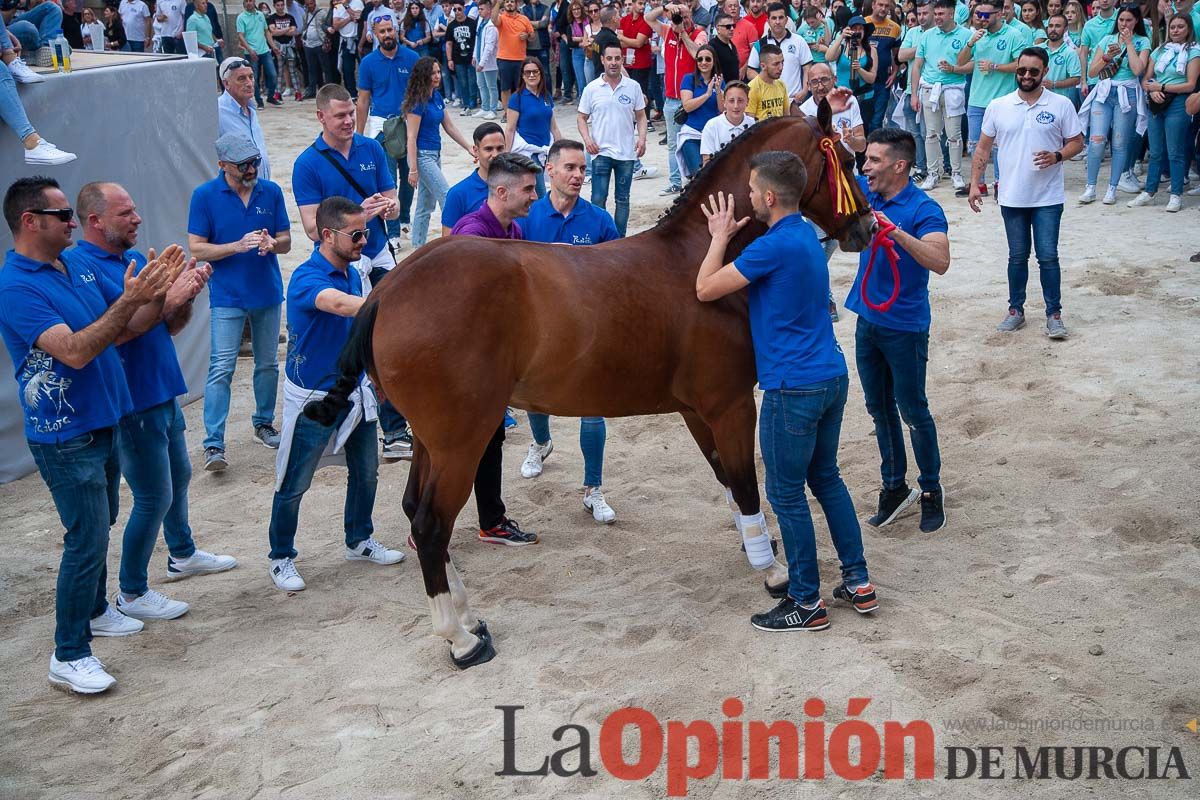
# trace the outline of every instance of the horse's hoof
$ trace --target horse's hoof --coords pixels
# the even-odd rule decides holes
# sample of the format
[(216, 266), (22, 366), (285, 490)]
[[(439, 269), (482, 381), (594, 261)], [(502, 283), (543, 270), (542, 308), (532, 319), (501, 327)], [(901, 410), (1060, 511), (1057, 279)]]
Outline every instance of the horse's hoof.
[(771, 586), (768, 582), (764, 581), (764, 588), (771, 597), (777, 599), (782, 599), (787, 596), (788, 592), (789, 584), (785, 582), (785, 583), (777, 587)]
[(476, 646), (464, 656), (458, 658), (451, 652), (452, 661), (458, 669), (463, 670), (492, 660), (496, 654), (490, 635), (484, 626), (483, 631), (484, 635), (477, 633), (479, 640)]
[[(778, 555), (779, 545), (779, 539), (772, 539), (771, 544), (772, 550), (774, 555)], [(745, 545), (744, 542), (741, 546), (742, 552), (745, 552)]]

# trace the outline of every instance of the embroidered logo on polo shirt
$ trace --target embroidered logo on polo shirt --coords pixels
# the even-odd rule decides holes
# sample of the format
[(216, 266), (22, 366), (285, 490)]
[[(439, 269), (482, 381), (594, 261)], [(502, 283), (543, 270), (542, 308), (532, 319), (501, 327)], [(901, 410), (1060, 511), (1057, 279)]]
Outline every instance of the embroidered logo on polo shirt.
[(576, 234), (572, 234), (572, 245), (590, 245), (593, 243), (589, 234), (585, 234), (581, 236)]
[(624, 94), (618, 94), (617, 99), (620, 103), (625, 105), (629, 105), (633, 103), (633, 99), (631, 96)]
[(1042, 124), (1047, 125), (1052, 124), (1056, 118), (1054, 114), (1049, 112), (1043, 111), (1038, 114), (1035, 118), (1036, 121)]
[(1003, 40), (996, 42), (996, 49), (1001, 52), (1007, 48), (1007, 42)]
[(373, 161), (369, 163), (360, 163), (359, 168), (360, 172), (376, 171), (376, 165)]

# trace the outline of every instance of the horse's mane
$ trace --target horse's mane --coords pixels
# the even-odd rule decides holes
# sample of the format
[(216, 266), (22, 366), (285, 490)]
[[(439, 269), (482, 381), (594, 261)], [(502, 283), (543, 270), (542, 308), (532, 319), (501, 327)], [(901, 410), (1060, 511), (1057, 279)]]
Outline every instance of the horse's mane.
[(730, 160), (731, 154), (740, 144), (768, 135), (763, 131), (771, 131), (785, 120), (796, 118), (784, 116), (770, 118), (754, 124), (714, 155), (692, 178), (681, 192), (659, 218), (655, 227), (666, 224), (683, 215), (684, 211), (689, 208), (695, 196), (710, 190), (701, 190), (700, 186), (706, 182), (706, 178), (723, 164), (725, 160)]

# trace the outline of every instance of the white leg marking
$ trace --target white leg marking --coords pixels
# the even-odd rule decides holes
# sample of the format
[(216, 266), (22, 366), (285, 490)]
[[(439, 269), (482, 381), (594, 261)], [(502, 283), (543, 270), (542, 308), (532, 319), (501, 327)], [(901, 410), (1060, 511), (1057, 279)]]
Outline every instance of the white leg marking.
[(429, 599), (435, 634), (449, 641), (451, 645), (451, 651), (457, 657), (463, 657), (474, 648), (479, 641), (478, 637), (471, 633), (460, 623), (454, 607), (454, 603), (450, 593), (440, 593)]
[(451, 595), (455, 611), (461, 624), (469, 631), (475, 628), (479, 621), (478, 615), (472, 610), (464, 584), (451, 559), (446, 564), (446, 571)]

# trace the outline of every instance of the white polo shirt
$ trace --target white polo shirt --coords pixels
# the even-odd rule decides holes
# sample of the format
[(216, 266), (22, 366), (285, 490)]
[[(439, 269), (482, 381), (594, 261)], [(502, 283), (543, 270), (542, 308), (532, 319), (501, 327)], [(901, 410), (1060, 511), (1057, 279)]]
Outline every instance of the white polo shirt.
[(182, 32), (183, 26), (184, 0), (159, 0), (156, 4), (156, 14), (164, 15), (168, 18), (161, 23), (161, 36), (175, 38)]
[(705, 155), (714, 156), (736, 137), (754, 125), (757, 120), (745, 113), (742, 124), (734, 125), (729, 122), (725, 114), (720, 114), (707, 122), (702, 130), (700, 150), (702, 156)]
[(588, 123), (592, 138), (600, 149), (599, 155), (622, 161), (636, 161), (636, 112), (645, 109), (646, 101), (639, 84), (630, 77), (623, 75), (615, 89), (608, 84), (603, 76), (597, 78), (586, 86), (580, 98), (578, 109), (580, 113), (589, 115)]
[[(844, 139), (853, 128), (863, 126), (861, 111), (857, 98), (852, 96), (845, 111), (833, 114), (831, 122), (833, 128), (839, 135), (841, 143), (849, 152), (854, 153)], [(818, 114), (818, 108), (815, 99), (810, 96), (800, 107), (800, 111), (807, 116), (816, 118)]]
[(749, 54), (746, 66), (757, 71), (760, 67), (759, 49), (762, 42), (778, 45), (783, 52), (784, 62), (780, 79), (784, 83), (789, 95), (794, 95), (803, 89), (803, 68), (814, 60), (808, 43), (798, 35), (790, 32), (782, 40), (775, 40), (767, 29), (764, 37), (754, 44)]
[(1038, 169), (1033, 162), (1035, 152), (1060, 150), (1066, 141), (1082, 134), (1080, 122), (1071, 100), (1044, 87), (1041, 96), (1032, 106), (1021, 98), (1018, 91), (996, 98), (986, 107), (981, 132), (995, 140), (998, 151), (1000, 191), (998, 201), (1001, 206), (1026, 208), (1065, 204), (1064, 163), (1059, 163), (1045, 169)]

